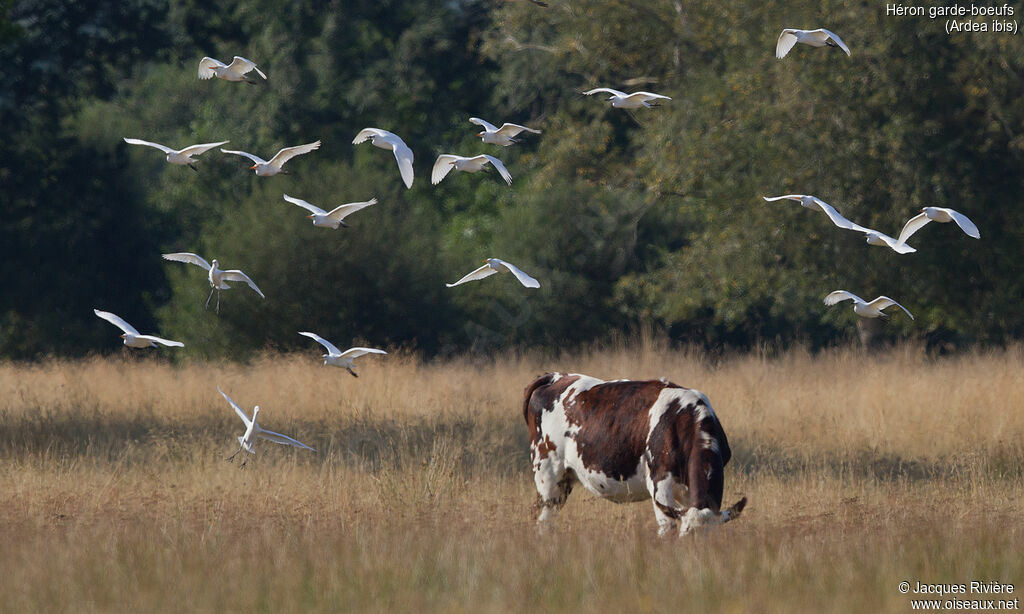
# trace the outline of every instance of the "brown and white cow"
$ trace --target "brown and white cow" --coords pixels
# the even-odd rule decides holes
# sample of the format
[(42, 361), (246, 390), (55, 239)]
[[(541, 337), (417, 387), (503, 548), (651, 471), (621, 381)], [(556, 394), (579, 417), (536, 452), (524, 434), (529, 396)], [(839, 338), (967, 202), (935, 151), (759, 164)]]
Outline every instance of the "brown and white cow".
[(720, 524), (736, 518), (746, 505), (745, 497), (726, 511), (720, 511), (723, 489), (723, 469), (731, 456), (727, 438), (705, 394), (661, 380), (635, 381), (627, 380), (607, 381), (579, 374), (547, 373), (526, 387), (523, 412), (529, 431), (534, 478), (542, 509), (537, 523), (545, 526), (566, 500), (576, 482), (597, 495), (618, 503), (652, 499), (660, 535), (678, 528), (681, 536), (705, 525)]

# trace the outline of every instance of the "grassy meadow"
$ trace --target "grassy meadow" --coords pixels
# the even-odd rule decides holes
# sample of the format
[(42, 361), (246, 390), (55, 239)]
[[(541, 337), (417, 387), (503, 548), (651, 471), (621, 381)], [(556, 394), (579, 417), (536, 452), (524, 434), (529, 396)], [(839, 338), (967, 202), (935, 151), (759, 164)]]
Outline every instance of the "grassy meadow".
[[(429, 362), (402, 355), (362, 358), (358, 379), (320, 364), (312, 354), (263, 356), (246, 365), (210, 363), (169, 364), (158, 354), (0, 366), (0, 610), (15, 612), (425, 612), (656, 612), (667, 611), (780, 612), (906, 612), (912, 596), (899, 593), (898, 584), (1000, 581), (1024, 592), (1024, 352), (1020, 349), (936, 358), (911, 345), (874, 356), (851, 350), (714, 358), (639, 342), (567, 356), (514, 355)], [(730, 439), (734, 457), (726, 469), (725, 504), (745, 494), (750, 503), (740, 519), (704, 536), (658, 540), (650, 503), (614, 505), (576, 488), (550, 534), (539, 535), (521, 406), (524, 386), (548, 369), (581, 372), (608, 379), (664, 377), (707, 393)], [(260, 424), (314, 446), (318, 454), (261, 441), (245, 469), (226, 461), (244, 427), (215, 389), (219, 385), (246, 409), (261, 405)]]

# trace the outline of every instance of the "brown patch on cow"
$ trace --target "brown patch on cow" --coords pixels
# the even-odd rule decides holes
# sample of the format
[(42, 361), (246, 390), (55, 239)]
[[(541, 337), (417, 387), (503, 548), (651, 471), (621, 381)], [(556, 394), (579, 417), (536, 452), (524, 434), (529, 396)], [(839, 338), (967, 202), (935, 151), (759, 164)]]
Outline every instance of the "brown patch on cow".
[(556, 449), (556, 446), (547, 435), (544, 435), (544, 439), (536, 444), (536, 453), (534, 459), (535, 462), (546, 458), (550, 453)]
[(648, 445), (651, 455), (649, 466), (652, 480), (656, 483), (670, 475), (678, 482), (688, 486), (686, 462), (693, 450), (694, 442), (694, 404), (682, 407), (679, 398), (674, 398), (669, 402), (658, 423), (651, 428)]
[(564, 407), (568, 422), (581, 426), (575, 437), (581, 460), (588, 470), (599, 472), (620, 481), (626, 480), (635, 475), (644, 452), (649, 423), (649, 411), (661, 392), (669, 384), (656, 380), (644, 381), (627, 381), (602, 383), (580, 393)]

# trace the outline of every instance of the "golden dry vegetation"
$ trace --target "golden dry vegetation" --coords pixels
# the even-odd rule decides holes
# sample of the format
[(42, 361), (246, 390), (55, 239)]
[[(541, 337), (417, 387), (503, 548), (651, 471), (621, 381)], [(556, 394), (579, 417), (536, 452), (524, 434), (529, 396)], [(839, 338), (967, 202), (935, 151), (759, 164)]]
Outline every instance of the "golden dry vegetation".
[[(1024, 590), (1024, 469), (1024, 355), (1020, 349), (932, 359), (913, 346), (874, 356), (839, 349), (816, 355), (795, 351), (777, 357), (737, 356), (714, 360), (643, 341), (572, 356), (522, 355), (429, 362), (401, 354), (362, 361), (359, 380), (318, 364), (309, 354), (260, 357), (249, 364), (168, 364), (158, 356), (0, 365), (0, 609), (15, 612), (297, 612), (320, 611), (397, 612), (644, 611), (815, 612), (909, 611), (911, 596), (898, 593), (897, 583), (999, 581)], [(751, 501), (742, 518), (704, 536), (658, 540), (650, 504), (615, 505), (575, 490), (551, 534), (539, 536), (521, 407), (523, 387), (546, 370), (577, 371), (605, 378), (667, 378), (707, 393), (728, 434), (735, 456), (726, 470), (726, 504), (745, 494)], [(263, 425), (317, 447), (318, 454), (263, 442), (246, 468), (225, 461), (243, 427), (216, 390), (218, 384), (247, 410), (259, 403)]]

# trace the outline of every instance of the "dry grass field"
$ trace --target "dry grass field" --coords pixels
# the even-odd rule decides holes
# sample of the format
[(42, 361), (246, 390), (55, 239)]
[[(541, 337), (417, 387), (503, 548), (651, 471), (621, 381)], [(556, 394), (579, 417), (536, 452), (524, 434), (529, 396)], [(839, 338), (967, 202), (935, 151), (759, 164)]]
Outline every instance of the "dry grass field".
[[(509, 356), (426, 363), (401, 354), (362, 361), (359, 379), (320, 365), (312, 354), (262, 357), (249, 364), (168, 364), (155, 352), (140, 360), (115, 358), (0, 366), (0, 610), (14, 612), (907, 612), (913, 595), (900, 594), (898, 583), (1014, 583), (1016, 599), (1024, 589), (1024, 354), (1020, 349), (932, 359), (916, 346), (874, 356), (845, 350), (715, 359), (640, 342), (571, 357)], [(726, 503), (744, 494), (751, 500), (742, 518), (706, 535), (658, 540), (650, 503), (614, 505), (576, 489), (550, 535), (537, 534), (535, 500), (521, 409), (523, 387), (547, 370), (575, 371), (611, 379), (665, 377), (707, 393), (730, 439), (735, 457), (726, 470)], [(215, 389), (219, 385), (246, 409), (261, 405), (261, 424), (316, 447), (318, 454), (261, 441), (249, 466), (224, 462), (243, 426)]]

